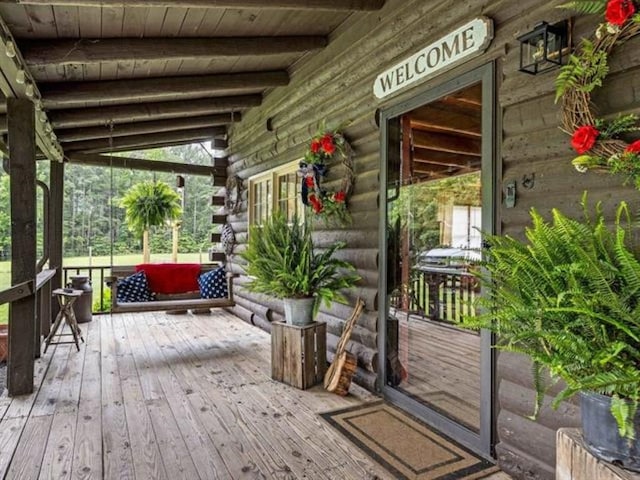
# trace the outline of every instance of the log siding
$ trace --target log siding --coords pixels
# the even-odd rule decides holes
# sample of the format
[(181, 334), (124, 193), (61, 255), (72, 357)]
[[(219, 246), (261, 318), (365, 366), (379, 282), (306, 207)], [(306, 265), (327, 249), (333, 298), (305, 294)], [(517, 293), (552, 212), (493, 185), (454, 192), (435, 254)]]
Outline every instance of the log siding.
[[(555, 8), (564, 1), (512, 0), (460, 0), (453, 9), (450, 1), (387, 0), (382, 11), (371, 13), (354, 13), (330, 35), (328, 48), (295, 64), (290, 70), (290, 85), (276, 88), (266, 95), (262, 105), (249, 111), (229, 132), (230, 172), (244, 179), (302, 157), (308, 142), (324, 118), (329, 126), (346, 125), (344, 132), (355, 151), (356, 183), (349, 207), (354, 223), (341, 229), (318, 224), (315, 233), (319, 246), (341, 239), (349, 244), (343, 255), (355, 265), (363, 279), (359, 288), (350, 293), (353, 304), (357, 295), (366, 301), (366, 310), (358, 322), (348, 349), (358, 356), (357, 382), (372, 390), (377, 389), (378, 217), (380, 142), (375, 110), (397, 103), (481, 65), (494, 61), (498, 86), (498, 147), (497, 231), (520, 236), (529, 219), (528, 212), (532, 206), (547, 214), (554, 206), (569, 214), (579, 215), (581, 193), (588, 189), (591, 201), (602, 201), (607, 210), (624, 198), (636, 209), (640, 204), (636, 190), (622, 186), (622, 178), (605, 175), (577, 173), (570, 164), (572, 154), (567, 136), (559, 130), (559, 106), (554, 103), (554, 82), (557, 71), (533, 77), (518, 72), (519, 47), (516, 38), (542, 20), (553, 22), (569, 17), (569, 12)], [(556, 412), (546, 406), (538, 423), (526, 419), (531, 413), (533, 396), (528, 360), (510, 355), (500, 355), (497, 368), (497, 457), (502, 468), (516, 478), (553, 479), (555, 432), (561, 426), (574, 426), (578, 420), (578, 407), (568, 402)], [(372, 89), (376, 75), (471, 19), (484, 15), (494, 20), (495, 38), (484, 54), (382, 101), (375, 99)], [(612, 72), (606, 86), (596, 96), (602, 114), (640, 112), (640, 90), (630, 85), (640, 85), (640, 44), (637, 38), (620, 47), (611, 61)], [(242, 260), (236, 254), (231, 260), (231, 268), (240, 275), (233, 312), (246, 321), (269, 331), (271, 322), (283, 319), (281, 302), (249, 292), (241, 286), (246, 282)], [(328, 359), (331, 359), (349, 309), (339, 305), (320, 313), (319, 320), (328, 322)], [(247, 235), (246, 198), (244, 211), (228, 218), (236, 233), (236, 253), (243, 250)], [(515, 180), (519, 185), (515, 209), (501, 207), (501, 193), (504, 183)], [(597, 21), (580, 17), (574, 24), (574, 39), (589, 34)], [(334, 167), (327, 180), (328, 188), (340, 184), (341, 170)], [(534, 188), (522, 188), (523, 176), (534, 177)]]

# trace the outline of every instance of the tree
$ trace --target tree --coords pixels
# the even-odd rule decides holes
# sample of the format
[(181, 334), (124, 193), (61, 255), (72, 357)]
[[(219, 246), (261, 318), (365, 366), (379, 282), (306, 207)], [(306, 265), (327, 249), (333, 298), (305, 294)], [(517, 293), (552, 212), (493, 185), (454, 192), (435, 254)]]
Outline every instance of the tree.
[(150, 227), (159, 226), (178, 219), (182, 213), (180, 197), (167, 183), (154, 181), (135, 184), (125, 195), (120, 206), (125, 209), (125, 219), (129, 229), (137, 235), (142, 235), (143, 241), (143, 263), (149, 263), (150, 259), (149, 236)]

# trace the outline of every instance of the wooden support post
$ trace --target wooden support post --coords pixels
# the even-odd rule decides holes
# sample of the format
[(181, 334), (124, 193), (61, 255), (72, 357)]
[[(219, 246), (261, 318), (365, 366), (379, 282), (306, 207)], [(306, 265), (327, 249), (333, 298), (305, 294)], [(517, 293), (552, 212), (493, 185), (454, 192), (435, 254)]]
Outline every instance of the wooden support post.
[[(60, 162), (51, 162), (50, 167), (50, 180), (49, 237), (50, 254), (49, 259), (49, 268), (57, 270), (49, 286), (50, 291), (63, 287), (62, 269), (63, 255), (63, 215), (64, 193), (64, 163)], [(51, 305), (50, 318), (47, 320), (50, 326), (59, 311), (59, 307), (58, 302), (52, 302), (49, 294), (48, 299)], [(43, 328), (43, 333), (48, 334), (50, 328)]]
[[(34, 281), (36, 276), (36, 170), (35, 115), (33, 103), (27, 99), (8, 98), (7, 102), (10, 161), (10, 198), (11, 208), (12, 270), (11, 279), (13, 285), (27, 281)], [(35, 341), (36, 297), (35, 293), (10, 304), (9, 315), (9, 353), (7, 379), (8, 395), (21, 395), (33, 392), (34, 360), (34, 352), (39, 346)]]

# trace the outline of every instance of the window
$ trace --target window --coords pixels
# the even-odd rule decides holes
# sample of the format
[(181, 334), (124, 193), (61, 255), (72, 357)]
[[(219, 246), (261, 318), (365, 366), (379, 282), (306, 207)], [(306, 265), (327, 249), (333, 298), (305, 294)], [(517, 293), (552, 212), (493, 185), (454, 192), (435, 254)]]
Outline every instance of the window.
[(292, 219), (294, 215), (303, 216), (304, 208), (300, 198), (300, 188), (301, 178), (297, 175), (300, 163), (296, 161), (255, 176), (249, 179), (249, 225), (260, 225), (271, 216), (274, 211), (280, 211), (286, 214), (287, 218)]

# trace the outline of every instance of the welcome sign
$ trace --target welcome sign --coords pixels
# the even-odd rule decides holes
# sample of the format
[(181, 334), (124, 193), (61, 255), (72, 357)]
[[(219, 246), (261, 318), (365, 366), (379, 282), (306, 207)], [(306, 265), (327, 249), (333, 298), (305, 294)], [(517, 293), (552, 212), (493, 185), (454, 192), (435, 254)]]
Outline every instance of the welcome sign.
[(481, 17), (473, 20), (444, 37), (431, 44), (412, 56), (382, 73), (376, 79), (373, 90), (376, 97), (381, 99), (410, 85), (433, 75), (437, 72), (472, 56), (484, 52), (493, 38), (493, 21), (485, 17)]

